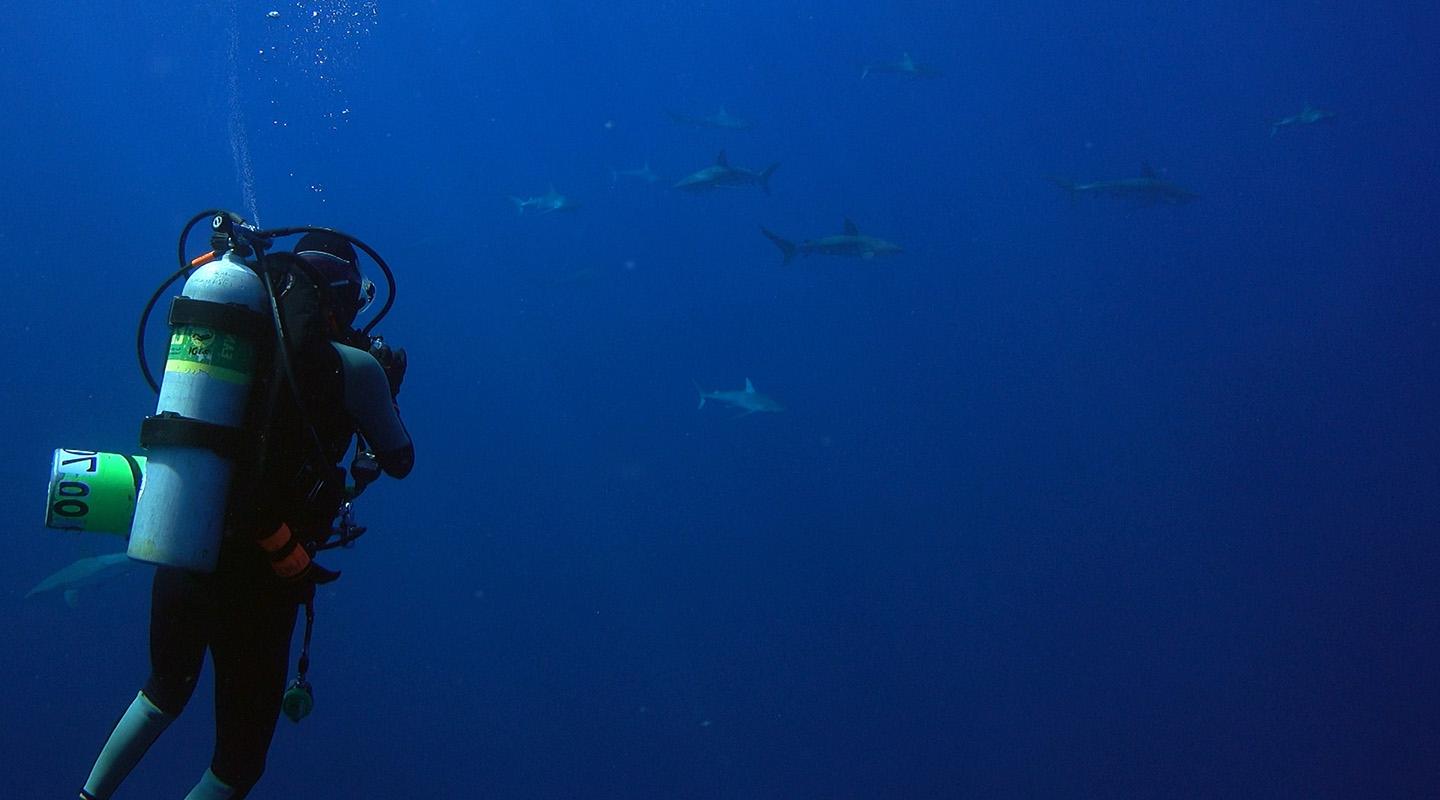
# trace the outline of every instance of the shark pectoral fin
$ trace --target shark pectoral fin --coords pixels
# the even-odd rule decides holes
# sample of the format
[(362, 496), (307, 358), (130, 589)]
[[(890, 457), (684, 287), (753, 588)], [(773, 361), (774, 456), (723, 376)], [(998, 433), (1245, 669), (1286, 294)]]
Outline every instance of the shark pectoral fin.
[(72, 609), (75, 609), (79, 607), (79, 593), (77, 589), (68, 589), (63, 592), (63, 597), (66, 605)]

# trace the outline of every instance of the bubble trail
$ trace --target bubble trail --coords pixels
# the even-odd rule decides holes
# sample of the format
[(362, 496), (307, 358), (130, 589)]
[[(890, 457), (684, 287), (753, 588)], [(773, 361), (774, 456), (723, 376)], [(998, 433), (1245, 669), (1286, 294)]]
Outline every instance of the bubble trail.
[(245, 209), (248, 213), (248, 221), (259, 227), (260, 222), (254, 172), (245, 122), (239, 80), (240, 63), (239, 58), (240, 37), (238, 8), (236, 2), (230, 4), (231, 22), (229, 33), (228, 72), (228, 100), (229, 104), (228, 131), (232, 158)]

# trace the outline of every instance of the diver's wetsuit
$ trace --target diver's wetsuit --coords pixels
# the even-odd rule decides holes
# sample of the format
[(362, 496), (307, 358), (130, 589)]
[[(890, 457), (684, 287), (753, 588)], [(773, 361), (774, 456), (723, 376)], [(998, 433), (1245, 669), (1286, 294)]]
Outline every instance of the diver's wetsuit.
[(171, 567), (158, 567), (153, 580), (150, 628), (151, 673), (142, 691), (155, 706), (171, 717), (178, 716), (193, 693), (208, 646), (215, 670), (215, 747), (210, 769), (227, 784), (245, 790), (259, 780), (278, 718), (289, 667), (290, 646), (298, 606), (313, 589), (313, 583), (285, 584), (272, 574), (267, 555), (250, 541), (224, 544), (218, 566), (212, 575)]
[[(106, 745), (122, 754), (108, 761), (104, 751), (85, 787), (89, 796), (105, 800), (152, 741), (180, 713), (193, 693), (208, 647), (215, 667), (216, 744), (209, 772), (234, 791), (223, 796), (242, 799), (261, 776), (280, 711), (298, 605), (314, 594), (314, 584), (308, 580), (284, 582), (272, 569), (271, 558), (255, 541), (284, 520), (303, 538), (327, 535), (335, 507), (297, 516), (270, 498), (292, 492), (285, 480), (304, 454), (267, 455), (265, 475), (233, 495), (229, 510), (230, 527), (213, 575), (160, 566), (154, 575), (150, 629), (151, 672), (143, 690)], [(413, 464), (413, 445), (398, 415), (384, 370), (368, 352), (328, 341), (298, 358), (309, 420), (338, 462), (357, 430), (366, 437), (387, 475), (404, 478)], [(308, 438), (293, 400), (288, 413), (282, 407), (270, 426), (271, 438), (293, 450), (304, 450)], [(123, 731), (132, 715), (154, 721), (135, 724), (128, 755)]]

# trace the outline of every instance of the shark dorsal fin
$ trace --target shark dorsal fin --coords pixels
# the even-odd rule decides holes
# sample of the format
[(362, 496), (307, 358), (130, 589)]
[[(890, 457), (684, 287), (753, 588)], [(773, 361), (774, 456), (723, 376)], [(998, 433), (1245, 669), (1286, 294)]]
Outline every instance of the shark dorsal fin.
[(718, 154), (716, 160), (716, 164), (722, 167), (729, 167), (726, 151), (722, 149)]
[(745, 381), (745, 392), (752, 394), (756, 392), (756, 391), (751, 380), (747, 377)]
[(1147, 162), (1143, 162), (1141, 169), (1142, 176), (1146, 178), (1157, 179), (1159, 176), (1155, 169)]
[(858, 227), (850, 218), (846, 217), (844, 220), (843, 230), (846, 236), (856, 236), (859, 234)]

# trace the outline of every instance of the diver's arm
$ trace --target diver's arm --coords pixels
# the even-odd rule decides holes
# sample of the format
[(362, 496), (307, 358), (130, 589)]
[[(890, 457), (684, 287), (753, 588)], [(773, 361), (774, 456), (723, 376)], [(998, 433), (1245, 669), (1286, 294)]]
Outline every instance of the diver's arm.
[(344, 376), (345, 407), (359, 427), (361, 433), (374, 449), (381, 466), (388, 475), (402, 479), (412, 470), (414, 458), (414, 448), (391, 395), (389, 381), (379, 362), (369, 353), (350, 346), (332, 342), (332, 346), (339, 355)]

